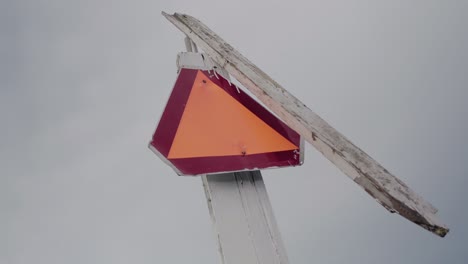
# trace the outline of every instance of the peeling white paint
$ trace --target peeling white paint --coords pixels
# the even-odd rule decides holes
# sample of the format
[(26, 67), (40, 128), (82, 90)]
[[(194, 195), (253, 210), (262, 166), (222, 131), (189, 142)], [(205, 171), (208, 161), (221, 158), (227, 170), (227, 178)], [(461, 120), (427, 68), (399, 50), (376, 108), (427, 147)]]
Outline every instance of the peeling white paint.
[(164, 16), (184, 33), (197, 45), (216, 63), (220, 65), (250, 91), (274, 113), (306, 139), (312, 145), (354, 181), (363, 188), (381, 204), (391, 212), (396, 212), (408, 219), (436, 234), (443, 237), (449, 229), (439, 222), (435, 215), (437, 209), (423, 199), (402, 182), (384, 168), (376, 161), (352, 143), (299, 100), (287, 91), (202, 23), (191, 16), (180, 14), (169, 15), (163, 12)]

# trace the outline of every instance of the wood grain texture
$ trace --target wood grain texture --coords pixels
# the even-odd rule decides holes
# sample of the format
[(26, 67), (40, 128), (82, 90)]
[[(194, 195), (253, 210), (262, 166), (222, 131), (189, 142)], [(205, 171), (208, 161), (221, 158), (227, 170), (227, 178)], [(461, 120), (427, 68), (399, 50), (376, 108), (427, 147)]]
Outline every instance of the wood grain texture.
[(330, 125), (256, 66), (197, 19), (187, 15), (177, 13), (170, 15), (163, 12), (164, 16), (187, 36), (212, 59), (248, 89), (273, 112), (279, 116), (283, 121), (300, 134), (321, 153), (388, 210), (393, 213), (395, 212), (428, 230), (442, 237), (448, 233), (448, 228), (439, 222), (436, 216), (437, 209), (413, 191), (405, 184), (384, 168), (376, 161), (356, 146)]

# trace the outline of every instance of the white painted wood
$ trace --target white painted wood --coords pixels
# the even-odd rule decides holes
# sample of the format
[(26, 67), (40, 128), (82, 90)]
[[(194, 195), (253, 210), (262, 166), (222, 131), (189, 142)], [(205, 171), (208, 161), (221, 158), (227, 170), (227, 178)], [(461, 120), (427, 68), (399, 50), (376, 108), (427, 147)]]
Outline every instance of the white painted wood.
[[(288, 264), (287, 254), (282, 241), (260, 171), (248, 171), (208, 175), (202, 176), (203, 184), (215, 235), (218, 245), (218, 250), (223, 264)], [(180, 71), (181, 67), (194, 69), (211, 70), (216, 66), (216, 72), (229, 80), (229, 74), (203, 54), (190, 52), (183, 52), (178, 54), (177, 63)], [(192, 48), (196, 49), (196, 44)]]
[(260, 171), (249, 171), (245, 172), (239, 172), (204, 176), (202, 177), (211, 217), (212, 218), (215, 235), (218, 241), (218, 249), (223, 262), (221, 263), (230, 264), (240, 263), (247, 264), (284, 264), (289, 263), (287, 257), (272, 210), (271, 206)]
[(376, 161), (355, 145), (280, 85), (202, 23), (193, 17), (177, 13), (170, 15), (163, 12), (165, 17), (185, 34), (197, 45), (215, 62), (223, 68), (249, 90), (274, 113), (280, 117), (283, 121), (300, 134), (312, 145), (388, 210), (397, 213), (430, 231), (442, 237), (448, 233), (448, 228), (439, 222), (436, 216), (437, 209), (413, 191), (401, 181), (384, 168)]

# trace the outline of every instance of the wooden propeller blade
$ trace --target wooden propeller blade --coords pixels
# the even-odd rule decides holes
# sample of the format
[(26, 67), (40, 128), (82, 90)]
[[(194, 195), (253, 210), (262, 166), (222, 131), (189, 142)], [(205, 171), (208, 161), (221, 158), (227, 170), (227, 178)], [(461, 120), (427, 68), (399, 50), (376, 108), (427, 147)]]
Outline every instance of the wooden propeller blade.
[(232, 47), (206, 26), (198, 20), (188, 15), (175, 13), (173, 16), (162, 12), (163, 15), (186, 35), (212, 59), (248, 89), (262, 102), (266, 105), (269, 110), (276, 114), (288, 125), (300, 134), (312, 145), (349, 177), (392, 213), (396, 212), (409, 220), (442, 237), (448, 233), (449, 229), (438, 221), (435, 215), (437, 211), (432, 205), (425, 201), (400, 180), (385, 169), (380, 164), (351, 142), (310, 109)]

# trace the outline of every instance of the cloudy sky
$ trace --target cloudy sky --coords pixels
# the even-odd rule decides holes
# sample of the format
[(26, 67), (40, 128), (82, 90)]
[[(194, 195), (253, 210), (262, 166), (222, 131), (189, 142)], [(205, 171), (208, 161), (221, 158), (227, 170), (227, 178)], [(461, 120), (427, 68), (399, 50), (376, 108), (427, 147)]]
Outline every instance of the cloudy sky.
[(200, 178), (179, 177), (146, 148), (176, 77), (175, 53), (184, 50), (183, 35), (160, 15), (160, 11), (188, 13), (201, 20), (355, 143), (437, 207), (441, 218), (452, 230), (445, 239), (439, 238), (399, 216), (390, 214), (309, 145), (303, 167), (264, 171), (263, 175), (291, 263), (438, 263), (464, 264), (468, 259), (468, 143), (466, 139), (468, 132), (468, 2), (463, 0), (379, 1), (362, 0), (342, 1), (200, 1), (7, 0), (0, 3), (0, 264), (149, 263), (219, 263), (207, 207)]

